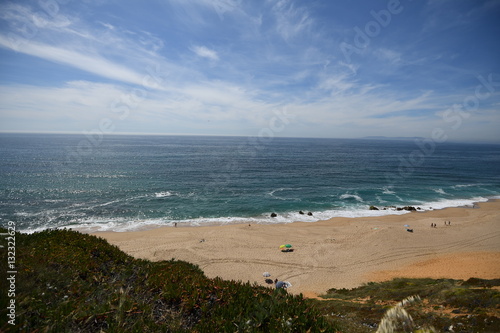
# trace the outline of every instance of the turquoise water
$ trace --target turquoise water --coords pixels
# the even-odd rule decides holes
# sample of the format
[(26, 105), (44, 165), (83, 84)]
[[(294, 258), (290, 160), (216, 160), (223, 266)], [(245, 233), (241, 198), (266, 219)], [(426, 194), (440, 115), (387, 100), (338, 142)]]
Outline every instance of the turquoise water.
[[(490, 145), (446, 143), (437, 144), (430, 141), (402, 141), (323, 139), (168, 136), (106, 136), (15, 134), (0, 134), (0, 217), (2, 225), (14, 220), (18, 229), (28, 232), (50, 228), (69, 227), (91, 230), (107, 230), (124, 231), (164, 225), (202, 225), (210, 223), (280, 223), (296, 221), (315, 221), (337, 216), (349, 217), (407, 213), (392, 209), (376, 211), (369, 210), (370, 205), (381, 207), (414, 205), (426, 210), (465, 205), (500, 197), (500, 145)], [(298, 214), (300, 210), (313, 212), (313, 216)], [(269, 217), (272, 212), (279, 214), (274, 218)]]

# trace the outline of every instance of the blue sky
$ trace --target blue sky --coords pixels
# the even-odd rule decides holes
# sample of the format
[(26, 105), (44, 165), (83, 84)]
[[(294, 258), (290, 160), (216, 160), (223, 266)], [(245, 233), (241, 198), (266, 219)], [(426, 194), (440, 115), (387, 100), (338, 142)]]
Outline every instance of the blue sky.
[(0, 131), (100, 133), (143, 133), (352, 138), (368, 136), (417, 136), (450, 140), (500, 142), (500, 0), (387, 0), (383, 1), (339, 0), (158, 0), (138, 1), (110, 0), (53, 0), (25, 1), (2, 1), (0, 8)]

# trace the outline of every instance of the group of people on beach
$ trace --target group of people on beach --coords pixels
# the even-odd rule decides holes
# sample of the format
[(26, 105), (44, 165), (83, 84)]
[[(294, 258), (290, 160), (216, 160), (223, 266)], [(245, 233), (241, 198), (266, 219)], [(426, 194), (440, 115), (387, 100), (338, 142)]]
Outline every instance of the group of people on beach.
[[(445, 226), (449, 226), (451, 225), (451, 221), (444, 221)], [(431, 227), (433, 228), (437, 228), (437, 224), (435, 223), (431, 223)]]

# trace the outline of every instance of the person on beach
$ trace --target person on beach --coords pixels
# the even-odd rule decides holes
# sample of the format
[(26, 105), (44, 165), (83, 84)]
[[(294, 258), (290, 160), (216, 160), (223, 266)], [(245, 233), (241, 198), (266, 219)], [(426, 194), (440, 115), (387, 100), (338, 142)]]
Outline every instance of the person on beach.
[(284, 282), (282, 281), (278, 281), (276, 284), (276, 289), (286, 289), (286, 286)]
[(287, 285), (282, 281), (278, 281), (278, 279), (275, 279), (275, 285), (276, 289), (286, 289), (287, 287)]

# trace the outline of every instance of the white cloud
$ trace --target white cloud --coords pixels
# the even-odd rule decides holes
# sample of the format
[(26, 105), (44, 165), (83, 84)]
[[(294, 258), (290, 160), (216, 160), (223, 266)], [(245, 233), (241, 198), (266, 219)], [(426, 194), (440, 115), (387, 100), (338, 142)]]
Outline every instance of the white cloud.
[(215, 61), (219, 60), (219, 57), (216, 51), (210, 49), (204, 46), (193, 46), (192, 48), (191, 46), (191, 51), (193, 51), (197, 56), (211, 60)]
[(308, 12), (304, 7), (296, 6), (294, 2), (290, 0), (279, 0), (274, 5), (272, 9), (276, 19), (276, 26), (277, 32), (281, 35), (283, 39), (288, 40), (307, 30), (312, 25), (313, 21)]
[(118, 65), (97, 55), (89, 55), (59, 47), (51, 46), (30, 40), (23, 41), (19, 41), (19, 47), (15, 48), (17, 41), (10, 40), (4, 35), (0, 35), (0, 46), (47, 60), (71, 66), (97, 75), (103, 77), (119, 81), (141, 85), (144, 77), (133, 71), (123, 66)]
[(11, 40), (32, 39), (40, 38), (41, 36), (50, 37), (46, 32), (54, 33), (53, 32), (64, 30), (71, 30), (70, 26), (78, 19), (63, 15), (59, 12), (58, 7), (53, 7), (58, 10), (47, 11), (41, 10), (35, 11), (32, 7), (11, 3), (6, 3), (0, 6), (0, 18), (7, 22), (9, 29), (5, 29), (4, 31), (9, 31), (9, 36)]
[[(57, 122), (64, 121), (68, 127), (59, 130), (78, 130), (79, 126), (90, 127), (100, 119), (106, 117), (115, 118), (110, 106), (114, 99), (117, 99), (124, 94), (123, 90), (114, 85), (95, 83), (83, 81), (72, 81), (60, 87), (40, 87), (28, 85), (20, 85), (0, 86), (0, 99), (2, 103), (0, 107), (0, 119), (17, 119), (18, 126), (41, 124), (50, 129)], [(1, 130), (7, 130), (2, 126)]]
[(41, 12), (36, 12), (27, 6), (7, 4), (1, 17), (11, 26), (10, 30), (0, 32), (0, 47), (82, 70), (102, 78), (115, 80), (120, 82), (153, 89), (163, 88), (157, 84), (153, 86), (147, 84), (151, 67), (161, 67), (163, 72), (171, 72), (174, 77), (191, 72), (189, 68), (178, 66), (168, 61), (158, 53), (163, 47), (163, 40), (146, 31), (130, 31), (102, 21), (96, 26), (88, 24), (80, 18), (62, 14), (62, 9), (53, 17), (48, 17)]
[(115, 30), (116, 28), (112, 25), (108, 23), (103, 22), (99, 22), (101, 25), (110, 30)]

